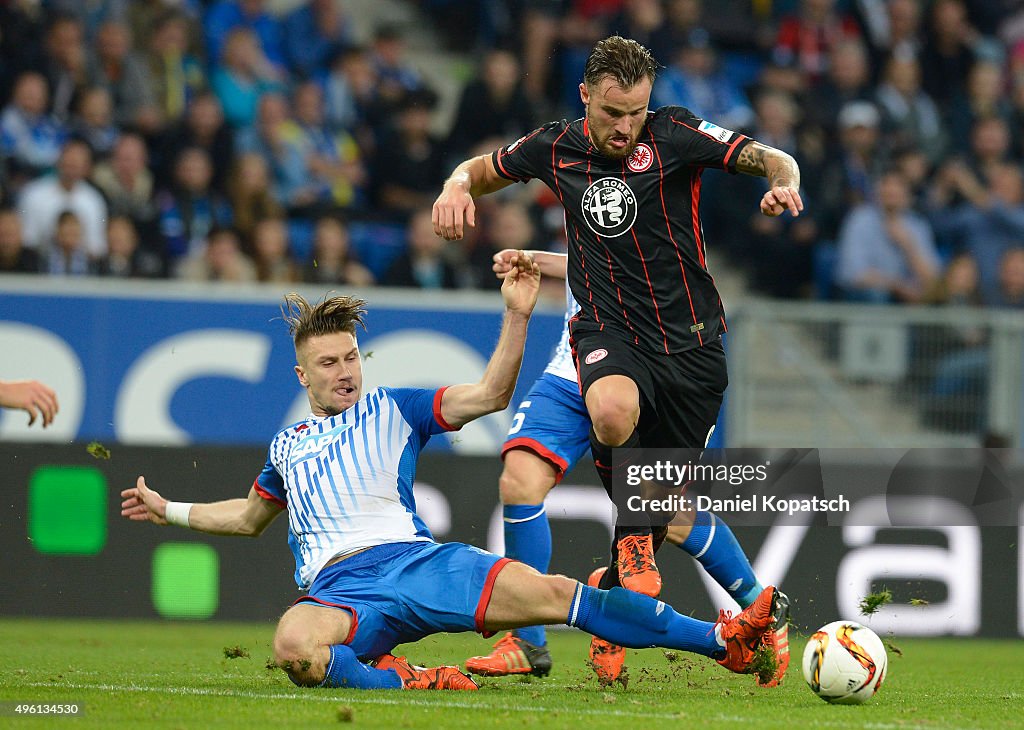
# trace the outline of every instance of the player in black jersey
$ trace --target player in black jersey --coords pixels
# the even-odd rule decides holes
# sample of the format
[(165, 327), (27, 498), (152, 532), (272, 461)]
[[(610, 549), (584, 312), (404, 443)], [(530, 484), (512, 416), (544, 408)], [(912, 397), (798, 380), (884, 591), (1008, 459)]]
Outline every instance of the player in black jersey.
[(769, 188), (760, 202), (761, 213), (774, 217), (788, 210), (796, 217), (804, 207), (799, 194), (800, 169), (790, 155), (718, 126), (678, 106), (647, 109), (657, 64), (641, 44), (615, 36), (598, 42), (588, 60), (579, 92), (586, 116), (574, 121), (552, 122), (489, 155), (468, 159), (455, 169), (433, 207), (435, 231), (449, 241), (463, 237), (464, 223), (475, 225), (474, 198), (532, 178), (540, 179), (557, 195), (566, 211), (569, 283), (580, 309), (570, 329), (581, 390), (593, 425), (590, 442), (599, 473), (620, 514), (611, 566), (602, 579), (602, 586), (616, 584), (650, 595), (659, 594), (661, 581), (653, 556), (664, 530), (647, 524), (621, 524), (627, 496), (611, 490), (612, 449), (639, 447), (703, 448), (714, 426), (728, 380), (721, 335), (726, 329), (721, 300), (705, 262), (706, 247), (699, 212), (702, 170), (712, 168), (767, 177)]

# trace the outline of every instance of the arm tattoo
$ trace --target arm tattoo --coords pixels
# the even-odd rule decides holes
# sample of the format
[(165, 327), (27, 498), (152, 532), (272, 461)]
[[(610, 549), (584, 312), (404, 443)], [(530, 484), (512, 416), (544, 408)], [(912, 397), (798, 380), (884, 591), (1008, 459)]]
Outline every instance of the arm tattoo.
[(799, 188), (800, 182), (800, 172), (795, 160), (786, 153), (758, 142), (753, 142), (744, 147), (737, 160), (736, 167), (737, 171), (746, 174), (767, 177), (770, 187), (788, 187)]

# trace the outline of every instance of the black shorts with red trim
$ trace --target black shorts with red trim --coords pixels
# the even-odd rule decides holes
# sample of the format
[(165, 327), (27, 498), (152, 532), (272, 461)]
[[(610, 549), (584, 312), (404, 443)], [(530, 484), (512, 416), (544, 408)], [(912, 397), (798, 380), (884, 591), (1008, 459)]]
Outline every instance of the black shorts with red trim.
[(728, 382), (726, 358), (720, 336), (704, 345), (673, 354), (653, 354), (631, 343), (615, 332), (588, 321), (575, 319), (570, 321), (570, 338), (583, 397), (596, 380), (611, 375), (623, 375), (634, 381), (640, 393), (641, 409), (639, 425), (640, 446), (646, 448), (704, 448), (718, 416)]
[(484, 629), (484, 620), (496, 577), (511, 560), (465, 544), (422, 541), (385, 544), (373, 547), (321, 570), (306, 595), (295, 602), (310, 602), (346, 611), (353, 617), (352, 626), (345, 641), (360, 659), (372, 659), (392, 651), (397, 645), (413, 642), (435, 633), (473, 631), (489, 635)]

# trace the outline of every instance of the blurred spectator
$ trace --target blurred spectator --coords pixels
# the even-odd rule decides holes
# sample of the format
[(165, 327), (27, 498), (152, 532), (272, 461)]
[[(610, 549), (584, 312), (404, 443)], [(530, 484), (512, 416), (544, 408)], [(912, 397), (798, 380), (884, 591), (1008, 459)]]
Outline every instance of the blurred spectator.
[(661, 0), (623, 0), (621, 10), (612, 20), (609, 26), (611, 32), (627, 38), (633, 39), (650, 49), (657, 37), (659, 30), (665, 25), (666, 15)]
[(267, 93), (260, 98), (255, 123), (238, 134), (236, 138), (237, 148), (240, 153), (258, 154), (263, 157), (272, 176), (272, 192), (276, 201), (290, 210), (298, 212), (319, 202), (322, 189), (312, 178), (306, 155), (301, 145), (297, 127), (289, 118), (289, 104), (280, 93)]
[(220, 65), (214, 68), (211, 78), (211, 86), (219, 99), (227, 122), (237, 128), (250, 125), (254, 122), (258, 101), (264, 93), (280, 88), (280, 76), (276, 69), (268, 62), (260, 48), (257, 36), (249, 30), (240, 28), (230, 32), (224, 44)]
[(71, 140), (63, 148), (57, 163), (56, 174), (37, 179), (26, 185), (22, 191), (18, 206), (22, 218), (25, 246), (44, 251), (53, 238), (58, 216), (65, 211), (74, 212), (83, 230), (84, 248), (90, 257), (96, 258), (106, 253), (106, 245), (104, 225), (107, 217), (107, 207), (101, 194), (86, 181), (91, 173), (92, 157), (89, 147), (81, 141)]
[(107, 224), (108, 253), (96, 262), (95, 273), (101, 276), (120, 278), (149, 278), (161, 276), (163, 271), (163, 262), (157, 252), (140, 248), (138, 233), (135, 226), (129, 218), (122, 216), (112, 216)]
[(140, 230), (146, 231), (155, 222), (156, 212), (154, 201), (154, 179), (147, 166), (148, 154), (145, 143), (139, 135), (129, 133), (121, 135), (115, 145), (110, 161), (96, 165), (92, 178), (94, 183), (106, 197), (109, 214), (113, 216), (121, 215), (129, 217)]
[(907, 181), (896, 171), (883, 173), (877, 184), (877, 202), (862, 205), (852, 210), (842, 226), (839, 237), (839, 259), (835, 277), (849, 300), (875, 303), (919, 301), (932, 285), (941, 267), (930, 227), (924, 219), (910, 210), (910, 193)]
[(831, 49), (828, 76), (809, 92), (805, 109), (808, 120), (822, 128), (826, 133), (830, 142), (837, 139), (839, 134), (838, 117), (840, 110), (847, 104), (858, 101), (871, 101), (873, 94), (870, 61), (864, 43), (855, 39), (845, 39), (835, 44)]
[(401, 104), (410, 92), (418, 91), (424, 87), (422, 79), (419, 73), (406, 58), (406, 45), (405, 40), (397, 28), (389, 25), (379, 27), (374, 35), (371, 57), (378, 83), (377, 94), (378, 99), (386, 108), (393, 109)]
[(316, 284), (345, 284), (359, 287), (375, 284), (373, 274), (358, 261), (351, 249), (351, 242), (347, 228), (341, 220), (332, 216), (325, 216), (316, 222), (313, 244), (311, 255), (302, 272), (302, 280), (307, 283)]
[(30, 69), (40, 69), (45, 66), (43, 38), (43, 8), (37, 2), (0, 2), (0, 106), (9, 100), (14, 81), (23, 72)]
[[(560, 2), (527, 2), (524, 7), (521, 29), (524, 91), (535, 105), (543, 104), (548, 91), (552, 61), (559, 36), (559, 28)], [(546, 109), (539, 108), (537, 116), (546, 116)]]
[(979, 306), (983, 305), (978, 263), (970, 253), (962, 253), (955, 256), (950, 260), (942, 274), (925, 294), (923, 301), (928, 304), (955, 306)]
[(972, 47), (978, 39), (978, 32), (968, 21), (965, 4), (960, 0), (935, 0), (929, 11), (929, 25), (924, 49), (920, 57), (922, 73), (922, 88), (939, 104), (946, 107), (957, 98), (963, 96), (969, 70), (974, 61)]
[(829, 54), (832, 47), (845, 38), (857, 38), (861, 33), (852, 18), (837, 11), (835, 0), (801, 0), (800, 13), (786, 17), (781, 21), (772, 60), (780, 66), (798, 68), (813, 85), (822, 79), (828, 71)]
[[(962, 163), (952, 162), (943, 168), (936, 176), (930, 192), (931, 222), (940, 241), (947, 241), (954, 249), (969, 252), (977, 262), (983, 290), (993, 296), (997, 291), (1000, 260), (1006, 251), (1024, 241), (1024, 177), (1019, 166), (1012, 164), (999, 164), (991, 169), (990, 184), (985, 186), (970, 169)], [(956, 193), (965, 201), (954, 207), (948, 207)]]
[(74, 17), (58, 15), (51, 22), (45, 38), (47, 63), (45, 73), (49, 84), (51, 111), (60, 121), (67, 121), (70, 117), (76, 93), (87, 85), (87, 54), (84, 42), (82, 26)]
[(479, 288), (492, 289), (495, 283), (495, 277), (492, 267), (494, 254), (505, 249), (527, 250), (535, 248), (535, 229), (527, 208), (518, 203), (508, 202), (501, 204), (487, 216), (487, 227), (484, 245), (476, 245), (469, 255), (469, 264), (474, 285)]
[(76, 106), (76, 113), (71, 123), (72, 135), (85, 141), (91, 148), (97, 160), (104, 160), (111, 154), (121, 131), (113, 122), (113, 103), (109, 92), (105, 87), (95, 86), (83, 90), (78, 99)]
[(234, 220), (234, 227), (242, 236), (250, 237), (259, 221), (269, 217), (281, 217), (285, 211), (276, 201), (271, 191), (270, 174), (265, 159), (258, 154), (249, 153), (238, 156), (228, 183), (229, 197)]
[(404, 101), (397, 120), (397, 128), (382, 138), (377, 153), (374, 177), (377, 204), (381, 207), (397, 213), (408, 214), (421, 207), (431, 205), (446, 172), (440, 142), (430, 133), (431, 114), (437, 100), (432, 91), (410, 92)]
[(955, 140), (965, 140), (969, 138), (971, 130), (978, 120), (989, 117), (997, 117), (1010, 124), (1013, 114), (1012, 105), (1007, 97), (1002, 65), (991, 61), (979, 60), (972, 66), (968, 75), (966, 87), (962, 96), (958, 96), (946, 108), (950, 137)]
[[(574, 115), (580, 104), (578, 85), (583, 76), (586, 61), (595, 43), (612, 33), (612, 22), (624, 5), (624, 0), (567, 0), (566, 7), (558, 24), (559, 52), (554, 54), (560, 87), (556, 99), (559, 106)], [(550, 55), (547, 63), (551, 64)]]
[(503, 139), (515, 139), (533, 129), (535, 124), (531, 111), (532, 107), (526, 96), (521, 84), (519, 62), (513, 53), (501, 49), (490, 51), (484, 58), (480, 74), (463, 89), (455, 120), (448, 141), (448, 155), (461, 159), (473, 147), (485, 140), (495, 137)]
[(86, 37), (94, 40), (105, 21), (120, 21), (125, 18), (127, 7), (131, 0), (90, 0), (86, 3), (79, 0), (48, 0), (47, 3), (52, 10), (75, 18), (83, 27)]
[(160, 193), (157, 198), (162, 255), (170, 264), (186, 256), (203, 249), (207, 236), (214, 229), (232, 224), (232, 211), (226, 200), (211, 187), (212, 176), (211, 161), (205, 150), (194, 147), (184, 149), (178, 156), (171, 188)]
[(162, 143), (158, 171), (163, 180), (170, 180), (178, 158), (186, 148), (197, 147), (206, 152), (213, 166), (213, 186), (221, 193), (225, 193), (227, 176), (234, 162), (235, 152), (234, 132), (225, 122), (220, 104), (216, 96), (209, 92), (202, 92), (191, 101), (183, 122), (169, 130)]
[(917, 0), (889, 0), (885, 3), (858, 3), (866, 27), (871, 49), (871, 66), (879, 70), (884, 64), (885, 60), (893, 56), (919, 57), (923, 46), (923, 38), (921, 18), (921, 3)]
[(188, 19), (182, 13), (171, 10), (158, 17), (154, 24), (151, 41), (147, 46), (147, 59), (153, 94), (158, 109), (166, 124), (175, 124), (182, 118), (192, 99), (206, 87), (205, 73), (200, 61), (188, 52)]
[(23, 247), (21, 224), (16, 211), (10, 208), (0, 208), (0, 273), (39, 273), (40, 269), (39, 257), (36, 251)]
[(882, 130), (892, 144), (916, 144), (926, 153), (931, 161), (937, 162), (945, 151), (946, 137), (938, 109), (932, 99), (922, 89), (920, 83), (920, 66), (912, 56), (894, 56), (887, 62), (882, 82), (876, 92), (876, 101), (882, 113)]
[(201, 13), (209, 3), (198, 0), (149, 0), (145, 2), (129, 2), (125, 17), (136, 43), (139, 48), (149, 48), (154, 34), (161, 20), (171, 14), (176, 14), (185, 21), (187, 41), (186, 48), (195, 57), (203, 57), (205, 46), (200, 20)]
[(211, 231), (205, 250), (196, 252), (183, 261), (178, 273), (179, 278), (191, 281), (226, 282), (252, 282), (256, 280), (256, 272), (254, 264), (242, 251), (238, 235), (231, 229), (224, 228)]
[(109, 21), (100, 26), (95, 45), (95, 53), (90, 57), (88, 69), (89, 85), (103, 85), (110, 91), (114, 108), (114, 119), (120, 125), (131, 125), (148, 134), (156, 133), (162, 125), (162, 118), (155, 102), (151, 80), (145, 64), (132, 50), (132, 39), (128, 28), (124, 23)]
[(292, 100), (295, 119), (286, 123), (283, 133), (285, 139), (298, 148), (304, 160), (308, 184), (313, 188), (314, 202), (333, 205), (344, 208), (352, 206), (362, 197), (362, 188), (366, 182), (366, 172), (360, 158), (360, 150), (353, 137), (343, 130), (332, 133), (325, 123), (323, 94), (319, 86), (313, 82), (304, 82), (295, 89)]
[[(934, 427), (956, 430), (973, 430), (981, 428), (986, 404), (987, 382), (990, 361), (987, 333), (985, 327), (966, 327), (961, 324), (956, 326), (917, 328), (917, 349), (927, 356), (930, 371), (930, 379), (923, 409), (924, 422)], [(948, 307), (975, 307), (981, 304), (980, 284), (977, 265), (971, 254), (960, 254), (951, 260), (942, 276), (925, 296), (926, 303)]]
[(302, 78), (312, 78), (316, 72), (326, 66), (328, 61), (341, 49), (351, 45), (354, 40), (351, 24), (337, 0), (311, 0), (290, 13), (283, 21), (286, 56), (291, 70)]
[(850, 210), (870, 200), (873, 196), (873, 183), (881, 171), (884, 155), (879, 144), (880, 115), (872, 102), (856, 101), (843, 105), (838, 116), (839, 144), (832, 163), (823, 168), (814, 203), (809, 212), (819, 223), (821, 236), (826, 240), (834, 241), (838, 234), (840, 224)]
[(7, 157), (7, 180), (17, 189), (30, 179), (49, 170), (55, 164), (67, 135), (65, 129), (47, 113), (48, 97), (46, 82), (43, 76), (34, 72), (27, 72), (18, 77), (10, 104), (5, 108), (0, 116), (0, 158)]
[(999, 281), (1000, 285), (998, 293), (991, 303), (995, 307), (1019, 309), (1024, 309), (1024, 247), (1016, 247), (1006, 251), (1001, 260), (999, 272)]
[(84, 276), (93, 273), (90, 258), (85, 249), (83, 238), (83, 226), (73, 211), (65, 210), (58, 215), (53, 240), (44, 255), (42, 270), (50, 275), (67, 276)]
[(734, 130), (748, 129), (754, 121), (754, 113), (744, 93), (718, 65), (716, 54), (705, 39), (696, 39), (678, 51), (671, 60), (671, 65), (660, 73), (654, 85), (651, 103), (652, 108), (670, 105), (685, 107), (701, 118), (714, 119), (716, 124)]
[(298, 280), (296, 268), (289, 255), (288, 229), (284, 220), (277, 218), (267, 218), (258, 223), (253, 234), (252, 248), (257, 280), (261, 282), (280, 283), (292, 283)]
[(408, 250), (395, 260), (386, 274), (382, 283), (387, 286), (404, 287), (413, 287), (423, 289), (456, 289), (459, 284), (459, 271), (445, 256), (449, 248), (444, 240), (434, 233), (431, 208), (421, 208), (412, 215), (408, 228)]
[(981, 180), (986, 181), (990, 178), (992, 169), (1003, 163), (1012, 162), (1012, 140), (1010, 130), (1006, 121), (999, 117), (986, 117), (977, 120), (971, 130), (968, 164)]
[(367, 51), (360, 47), (351, 47), (336, 55), (330, 65), (328, 73), (321, 80), (325, 95), (326, 117), (331, 126), (345, 129), (355, 134), (363, 146), (367, 148), (366, 138), (371, 128), (378, 123), (379, 111), (377, 75)]
[(280, 22), (267, 12), (265, 0), (219, 0), (206, 11), (203, 22), (206, 40), (207, 57), (211, 60), (221, 58), (223, 52), (230, 41), (230, 37), (235, 31), (244, 30), (252, 34), (261, 51), (261, 56), (280, 69), (285, 67), (285, 59)]

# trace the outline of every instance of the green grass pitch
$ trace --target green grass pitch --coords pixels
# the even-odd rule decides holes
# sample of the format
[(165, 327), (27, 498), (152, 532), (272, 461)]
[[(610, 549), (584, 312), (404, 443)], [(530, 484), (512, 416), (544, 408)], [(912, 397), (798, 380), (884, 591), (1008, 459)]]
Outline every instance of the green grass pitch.
[[(1024, 706), (1024, 641), (893, 639), (903, 656), (890, 655), (889, 675), (879, 695), (865, 706), (828, 706), (810, 693), (799, 672), (804, 638), (793, 637), (794, 660), (785, 684), (774, 690), (757, 689), (752, 677), (732, 675), (709, 660), (682, 653), (672, 658), (659, 649), (629, 652), (630, 681), (627, 689), (602, 690), (584, 665), (588, 637), (573, 630), (550, 634), (556, 667), (551, 677), (543, 680), (514, 678), (484, 679), (479, 692), (367, 692), (294, 688), (281, 671), (265, 669), (274, 626), (267, 624), (77, 621), (5, 619), (0, 620), (0, 727), (155, 728), (240, 728), (287, 727), (442, 728), (641, 728), (732, 727), (767, 728), (1001, 728), (1019, 723)], [(456, 663), (489, 647), (480, 637), (466, 634), (438, 636), (400, 649), (415, 663)], [(82, 702), (83, 716), (76, 718), (20, 718), (11, 712), (11, 702)], [(248, 656), (226, 658), (228, 649), (242, 649)]]

